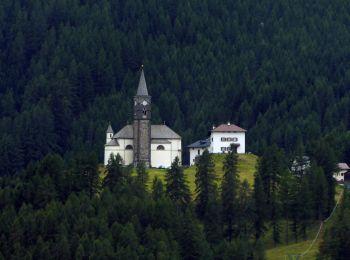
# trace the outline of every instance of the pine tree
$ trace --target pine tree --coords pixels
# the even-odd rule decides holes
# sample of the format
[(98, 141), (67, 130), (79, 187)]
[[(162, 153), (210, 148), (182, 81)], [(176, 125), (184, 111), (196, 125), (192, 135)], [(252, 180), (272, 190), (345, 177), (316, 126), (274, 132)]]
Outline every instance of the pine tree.
[(267, 203), (263, 186), (263, 183), (260, 175), (257, 171), (255, 174), (254, 183), (254, 198), (255, 220), (255, 239), (258, 240), (260, 239), (266, 229), (265, 224), (265, 223), (267, 216)]
[(145, 186), (146, 186), (146, 184), (148, 180), (148, 174), (144, 163), (142, 162), (137, 165), (137, 178), (139, 182)]
[(191, 201), (190, 192), (187, 184), (185, 178), (183, 169), (181, 165), (180, 166), (180, 161), (178, 157), (175, 157), (170, 169), (167, 171), (166, 176), (166, 192), (170, 199), (175, 202), (183, 206), (187, 205)]
[(196, 212), (199, 218), (203, 218), (206, 214), (207, 208), (209, 202), (216, 194), (216, 178), (214, 170), (214, 165), (212, 157), (208, 150), (205, 150), (199, 159), (196, 165), (196, 169), (195, 180), (196, 187), (195, 191), (196, 195), (195, 199), (196, 203)]
[(230, 242), (232, 238), (234, 231), (234, 224), (238, 217), (238, 213), (237, 192), (239, 188), (239, 179), (238, 175), (237, 166), (238, 157), (234, 150), (233, 144), (230, 150), (226, 156), (224, 162), (223, 167), (224, 173), (222, 182), (221, 187), (221, 194), (223, 223), (225, 224), (225, 234)]
[(114, 190), (117, 186), (119, 184), (123, 181), (124, 175), (124, 170), (122, 164), (122, 159), (120, 155), (118, 153), (117, 155), (111, 154), (106, 167), (107, 169), (107, 174), (104, 180), (104, 181), (103, 185), (111, 190)]
[(163, 185), (162, 181), (157, 178), (157, 176), (153, 179), (152, 190), (152, 199), (156, 201), (160, 199), (164, 196), (164, 192)]

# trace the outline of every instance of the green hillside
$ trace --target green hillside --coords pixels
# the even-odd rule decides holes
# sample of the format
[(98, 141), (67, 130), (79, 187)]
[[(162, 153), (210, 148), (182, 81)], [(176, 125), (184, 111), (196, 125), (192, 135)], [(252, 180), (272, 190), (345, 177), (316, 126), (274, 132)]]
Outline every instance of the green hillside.
[(93, 151), (102, 162), (106, 128), (109, 121), (116, 131), (132, 120), (132, 99), (138, 84), (140, 65), (144, 64), (146, 80), (152, 100), (152, 123), (164, 122), (182, 136), (184, 145), (204, 137), (212, 125), (230, 121), (247, 129), (247, 151), (260, 155), (265, 146), (274, 143), (290, 152), (294, 152), (298, 144), (311, 145), (312, 141), (320, 139), (338, 151), (339, 160), (349, 160), (350, 148), (348, 129), (350, 125), (349, 115), (350, 99), (349, 85), (350, 79), (350, 60), (346, 58), (350, 52), (350, 30), (349, 1), (342, 0), (332, 1), (320, 0), (303, 1), (263, 0), (231, 1), (195, 0), (191, 1), (91, 0), (1, 0), (0, 9), (0, 174), (13, 174), (31, 161), (39, 160), (49, 153), (57, 153), (71, 157), (85, 151)]
[[(245, 179), (249, 182), (250, 185), (253, 185), (254, 178), (254, 174), (258, 156), (251, 154), (240, 154), (238, 158), (238, 169), (241, 182)], [(218, 184), (220, 184), (223, 171), (223, 164), (224, 154), (215, 154), (214, 157), (215, 167), (215, 171), (218, 177)], [(192, 166), (185, 169), (185, 173), (190, 189), (193, 195), (195, 188), (195, 177), (196, 167)], [(159, 179), (164, 180), (166, 170), (162, 169), (148, 169), (149, 177), (149, 181), (148, 186), (150, 186), (154, 177), (158, 177)]]

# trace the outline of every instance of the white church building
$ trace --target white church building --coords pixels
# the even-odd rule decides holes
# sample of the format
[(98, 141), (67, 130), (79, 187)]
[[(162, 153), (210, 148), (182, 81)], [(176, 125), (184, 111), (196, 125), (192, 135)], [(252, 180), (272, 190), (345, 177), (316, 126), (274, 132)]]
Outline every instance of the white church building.
[(233, 144), (237, 153), (240, 154), (245, 154), (245, 138), (246, 130), (236, 125), (228, 123), (226, 124), (222, 124), (217, 127), (213, 127), (210, 134), (209, 138), (197, 141), (187, 146), (189, 148), (190, 160), (190, 165), (194, 165), (196, 161), (196, 157), (201, 155), (206, 149), (211, 153), (226, 153), (230, 150), (231, 144)]
[(104, 155), (104, 164), (107, 165), (111, 154), (115, 155), (119, 154), (123, 160), (124, 165), (137, 164), (142, 162), (148, 167), (166, 168), (170, 167), (173, 160), (177, 157), (179, 157), (181, 163), (182, 148), (181, 137), (170, 128), (164, 124), (160, 125), (151, 125), (151, 97), (148, 93), (146, 82), (143, 70), (142, 70), (136, 95), (134, 97), (134, 119), (133, 124), (127, 125), (117, 132), (115, 134), (110, 124), (108, 127), (106, 134), (106, 141)]

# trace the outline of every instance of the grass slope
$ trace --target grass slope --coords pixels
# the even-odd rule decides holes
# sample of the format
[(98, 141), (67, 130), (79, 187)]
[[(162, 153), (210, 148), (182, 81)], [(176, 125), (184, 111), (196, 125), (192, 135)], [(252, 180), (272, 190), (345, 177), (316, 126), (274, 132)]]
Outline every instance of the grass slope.
[[(238, 158), (238, 168), (240, 179), (242, 182), (245, 178), (252, 187), (254, 180), (254, 174), (256, 166), (257, 160), (257, 156), (250, 154), (240, 154)], [(224, 154), (214, 154), (215, 171), (218, 177), (218, 184), (220, 184), (222, 179), (223, 171), (223, 166)], [(185, 169), (185, 175), (192, 194), (194, 194), (195, 190), (195, 177), (196, 167), (192, 166)], [(153, 180), (156, 176), (164, 182), (165, 175), (167, 170), (161, 169), (148, 169), (149, 181), (148, 186), (150, 189)]]
[[(300, 243), (295, 243), (287, 245), (280, 245), (274, 248), (266, 249), (266, 255), (268, 260), (286, 259), (286, 254), (300, 254), (304, 252), (308, 249), (317, 233), (319, 228), (319, 223), (314, 223), (310, 229), (307, 236), (308, 236), (309, 240), (298, 242)], [(322, 240), (322, 232), (330, 226), (334, 219), (335, 214), (328, 220), (328, 222), (324, 224), (322, 231), (315, 243), (310, 250), (303, 258), (303, 260), (308, 259), (315, 259), (318, 252), (319, 247)], [(335, 199), (337, 202), (342, 193), (344, 188), (342, 186), (336, 185), (336, 192)], [(266, 234), (265, 241), (265, 246), (270, 247), (272, 242), (271, 243), (272, 238), (269, 238), (269, 234)]]

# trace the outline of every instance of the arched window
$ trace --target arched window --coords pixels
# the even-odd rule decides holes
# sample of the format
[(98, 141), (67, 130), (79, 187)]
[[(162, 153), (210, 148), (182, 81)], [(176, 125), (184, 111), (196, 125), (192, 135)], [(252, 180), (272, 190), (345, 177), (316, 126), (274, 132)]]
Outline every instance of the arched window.
[(165, 150), (164, 146), (162, 145), (158, 145), (157, 148), (157, 150)]
[(132, 145), (128, 145), (124, 148), (127, 150), (133, 150), (133, 146)]

